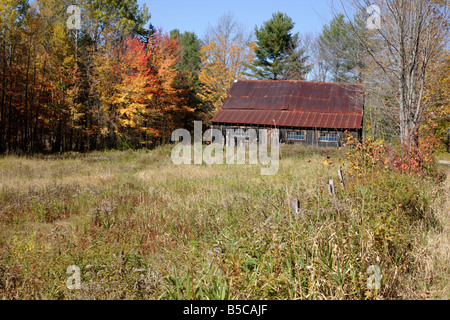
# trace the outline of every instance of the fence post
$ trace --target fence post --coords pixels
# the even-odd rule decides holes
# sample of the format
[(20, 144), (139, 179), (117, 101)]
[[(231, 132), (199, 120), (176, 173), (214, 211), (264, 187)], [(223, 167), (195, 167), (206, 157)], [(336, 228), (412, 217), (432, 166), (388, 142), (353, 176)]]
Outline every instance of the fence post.
[(329, 186), (328, 184), (329, 189), (329, 193), (330, 195), (334, 195), (335, 193), (335, 188), (333, 179), (330, 179), (329, 182)]
[(300, 213), (299, 212), (300, 203), (298, 199), (294, 199), (291, 204), (291, 207), (294, 213), (296, 214)]
[(345, 186), (343, 176), (342, 170), (338, 170), (339, 180), (340, 178), (340, 183), (343, 188), (345, 188)]

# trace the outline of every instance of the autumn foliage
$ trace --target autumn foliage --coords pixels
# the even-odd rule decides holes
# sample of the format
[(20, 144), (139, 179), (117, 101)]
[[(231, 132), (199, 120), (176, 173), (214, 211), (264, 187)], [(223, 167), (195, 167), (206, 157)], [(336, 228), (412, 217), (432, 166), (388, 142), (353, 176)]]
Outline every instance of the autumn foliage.
[(101, 109), (108, 121), (104, 123), (101, 131), (103, 135), (118, 135), (132, 141), (137, 145), (159, 138), (167, 138), (177, 125), (182, 125), (176, 121), (194, 110), (185, 105), (183, 99), (183, 90), (176, 87), (176, 80), (181, 72), (174, 69), (178, 59), (178, 53), (179, 49), (176, 40), (171, 39), (161, 31), (156, 31), (147, 44), (135, 37), (129, 37), (123, 41), (115, 48), (111, 50), (106, 50), (100, 59), (97, 70), (100, 77), (97, 87), (100, 93)]
[(254, 59), (254, 44), (240, 43), (236, 43), (228, 38), (224, 35), (218, 35), (213, 38), (209, 44), (204, 45), (201, 49), (201, 54), (202, 68), (199, 75), (199, 79), (203, 86), (199, 96), (212, 105), (216, 112), (223, 104), (234, 81), (243, 77), (246, 70), (246, 66)]
[(404, 145), (399, 145), (370, 138), (359, 141), (352, 135), (346, 135), (345, 144), (351, 148), (347, 154), (348, 166), (347, 171), (350, 175), (365, 176), (370, 172), (385, 171), (396, 171), (401, 173), (435, 177), (437, 174), (433, 153), (439, 144), (439, 141), (434, 134), (433, 124), (429, 124), (421, 127), (416, 136), (416, 142)]
[(79, 1), (85, 9), (82, 30), (69, 30), (66, 25), (67, 15), (61, 13), (66, 11), (67, 3), (61, 0), (40, 0), (32, 4), (25, 0), (6, 0), (0, 7), (0, 152), (49, 152), (86, 151), (105, 148), (130, 148), (151, 147), (168, 141), (173, 130), (186, 126), (196, 118), (204, 118), (205, 109), (198, 108), (191, 98), (196, 94), (190, 79), (190, 71), (178, 68), (181, 52), (177, 39), (172, 38), (161, 30), (143, 28), (145, 12), (136, 11), (136, 1), (116, 2), (106, 1), (104, 7), (99, 7), (100, 2)]

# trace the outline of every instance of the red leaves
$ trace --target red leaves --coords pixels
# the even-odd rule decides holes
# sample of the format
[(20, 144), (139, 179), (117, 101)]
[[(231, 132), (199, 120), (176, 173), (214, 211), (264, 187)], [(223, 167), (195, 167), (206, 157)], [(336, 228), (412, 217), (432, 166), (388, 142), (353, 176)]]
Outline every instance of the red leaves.
[(391, 143), (373, 141), (369, 138), (360, 143), (352, 136), (348, 137), (345, 143), (351, 147), (350, 152), (346, 155), (349, 162), (349, 174), (355, 172), (359, 173), (362, 171), (366, 172), (373, 169), (380, 170), (395, 170), (402, 173), (424, 175), (430, 174), (434, 176), (435, 172), (433, 153), (439, 145), (439, 141), (435, 136), (432, 129), (428, 125), (424, 125), (419, 132), (410, 143), (406, 143), (398, 146)]
[[(179, 47), (176, 39), (172, 39), (167, 35), (159, 31), (154, 33), (147, 44), (137, 38), (129, 37), (111, 51), (106, 51), (104, 59), (107, 63), (100, 61), (98, 70), (106, 74), (98, 88), (102, 95), (103, 110), (108, 113), (107, 118), (112, 119), (119, 134), (123, 131), (129, 135), (131, 132), (147, 134), (147, 138), (168, 137), (174, 129), (183, 124), (176, 123), (186, 118), (186, 111), (184, 98), (186, 89), (177, 86), (177, 80), (183, 76), (176, 68), (179, 58)], [(165, 128), (163, 132), (155, 128)]]

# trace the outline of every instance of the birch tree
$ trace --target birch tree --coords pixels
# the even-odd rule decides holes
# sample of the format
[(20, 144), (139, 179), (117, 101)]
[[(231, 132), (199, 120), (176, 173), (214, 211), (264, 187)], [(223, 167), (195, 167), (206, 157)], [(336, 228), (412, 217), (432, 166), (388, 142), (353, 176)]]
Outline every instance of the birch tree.
[(201, 57), (201, 69), (199, 73), (199, 79), (202, 87), (199, 93), (199, 97), (206, 103), (212, 107), (213, 113), (221, 107), (234, 81), (246, 77), (246, 72), (250, 63), (253, 59), (254, 55), (254, 45), (251, 41), (251, 35), (245, 32), (244, 27), (235, 20), (231, 14), (226, 14), (219, 19), (217, 26), (209, 28), (204, 37), (200, 53)]
[[(370, 37), (362, 37), (355, 31), (356, 27), (350, 23), (350, 29), (355, 38), (359, 40), (367, 54), (370, 72), (366, 82), (374, 87), (382, 86), (388, 96), (388, 102), (396, 114), (401, 145), (410, 145), (416, 142), (415, 138), (423, 115), (426, 110), (426, 106), (423, 102), (424, 91), (427, 85), (431, 81), (429, 71), (431, 64), (440, 53), (448, 40), (448, 21), (449, 16), (447, 0), (352, 0), (348, 1), (357, 11), (365, 10), (370, 6), (376, 5), (380, 10), (380, 16), (374, 13), (367, 19), (379, 19), (379, 24), (367, 31)], [(368, 20), (368, 26), (373, 24)]]

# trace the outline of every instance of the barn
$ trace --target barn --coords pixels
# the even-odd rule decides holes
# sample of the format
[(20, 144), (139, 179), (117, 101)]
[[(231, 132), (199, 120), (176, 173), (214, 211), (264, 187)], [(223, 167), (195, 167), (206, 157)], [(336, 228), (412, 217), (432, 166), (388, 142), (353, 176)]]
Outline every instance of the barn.
[(320, 146), (337, 147), (341, 146), (346, 131), (360, 139), (362, 135), (364, 104), (364, 87), (360, 84), (320, 82), (292, 80), (277, 80), (273, 81), (253, 80), (239, 80), (234, 82), (222, 107), (211, 121), (213, 129), (219, 129), (225, 137), (227, 129), (234, 129), (235, 135), (247, 135), (248, 129), (266, 129), (270, 132), (271, 128), (279, 128), (280, 143), (297, 143)]

